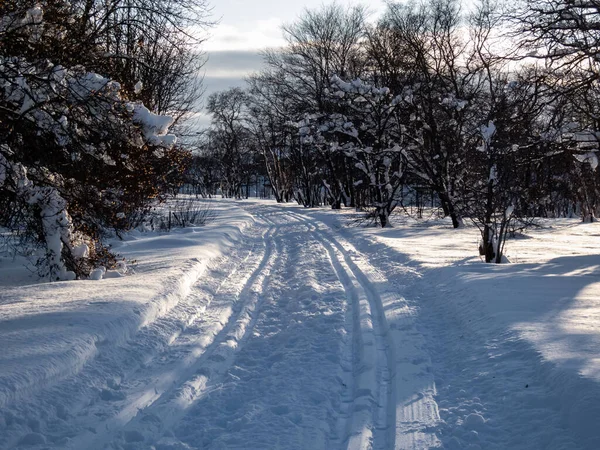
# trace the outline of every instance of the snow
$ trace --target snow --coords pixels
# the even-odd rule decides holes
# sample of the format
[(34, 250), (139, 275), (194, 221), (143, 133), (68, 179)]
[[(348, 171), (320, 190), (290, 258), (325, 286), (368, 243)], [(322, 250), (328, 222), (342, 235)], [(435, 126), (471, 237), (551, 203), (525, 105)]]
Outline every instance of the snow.
[(14, 262), (0, 258), (0, 448), (122, 449), (353, 449), (594, 449), (600, 446), (600, 358), (596, 355), (600, 344), (600, 257), (599, 226), (568, 219), (545, 220), (540, 227), (507, 242), (508, 265), (484, 264), (477, 255), (478, 230), (469, 227), (453, 230), (447, 220), (415, 220), (393, 214), (394, 228), (381, 229), (347, 226), (357, 218), (353, 210), (308, 209), (265, 201), (220, 201), (210, 201), (216, 218), (207, 224), (166, 233), (133, 231), (115, 245), (118, 252), (136, 261), (134, 274), (114, 278), (100, 267), (91, 280), (36, 284), (18, 272)]
[(133, 121), (141, 126), (146, 142), (152, 145), (160, 146), (170, 148), (176, 143), (176, 136), (172, 134), (167, 133), (174, 120), (171, 116), (165, 116), (153, 113), (141, 103), (129, 104), (133, 114)]
[(97, 281), (102, 279), (105, 276), (106, 272), (106, 268), (102, 266), (100, 266), (92, 271), (89, 276), (89, 279)]
[(86, 257), (89, 249), (85, 243), (78, 242), (73, 232), (71, 217), (66, 210), (66, 202), (55, 188), (35, 186), (28, 178), (26, 168), (18, 163), (10, 163), (4, 156), (0, 155), (0, 186), (7, 182), (7, 175), (10, 175), (12, 184), (16, 189), (16, 193), (26, 199), (29, 204), (39, 207), (45, 245), (45, 254), (38, 259), (37, 263), (44, 261), (47, 268), (43, 275), (53, 279), (72, 280), (76, 278), (75, 272), (67, 271), (63, 262), (60, 257), (65, 242), (72, 246), (72, 255), (76, 258)]
[(486, 149), (490, 146), (492, 139), (496, 132), (496, 128), (494, 123), (492, 122), (494, 121), (490, 121), (489, 120), (488, 125), (482, 125), (481, 128), (481, 132), (483, 140), (486, 146), (485, 149)]
[[(446, 437), (441, 440), (449, 448), (466, 448), (474, 438), (469, 429), (477, 430), (476, 444), (483, 448), (598, 448), (600, 433), (594, 423), (599, 416), (600, 361), (596, 354), (600, 344), (599, 310), (600, 284), (595, 283), (600, 260), (600, 245), (594, 238), (600, 230), (596, 224), (582, 224), (573, 219), (545, 221), (546, 228), (532, 231), (527, 238), (508, 240), (507, 255), (513, 264), (495, 265), (482, 264), (474, 252), (478, 236), (476, 230), (467, 228), (457, 233), (445, 223), (408, 221), (393, 230), (352, 232), (356, 240), (359, 233), (364, 245), (384, 259), (381, 264), (403, 274), (403, 290), (418, 303), (421, 316), (419, 321), (432, 356), (441, 418), (445, 423), (440, 429)], [(404, 264), (416, 272), (406, 280)], [(532, 447), (532, 439), (540, 445)], [(483, 421), (471, 414), (481, 415)]]
[[(61, 414), (61, 410), (69, 411), (81, 408), (79, 401), (90, 401), (107, 380), (96, 377), (108, 375), (98, 359), (101, 348), (110, 349), (124, 343), (141, 328), (150, 326), (174, 308), (180, 299), (188, 295), (192, 285), (207, 268), (208, 263), (239, 242), (243, 230), (251, 224), (253, 218), (236, 208), (217, 207), (226, 223), (216, 222), (203, 228), (202, 233), (196, 228), (186, 228), (180, 232), (147, 236), (132, 234), (117, 250), (139, 260), (135, 276), (107, 279), (99, 281), (60, 282), (48, 284), (25, 284), (4, 286), (0, 299), (0, 340), (4, 350), (0, 357), (0, 417), (17, 416), (17, 406), (26, 399), (35, 399), (43, 405), (45, 412), (42, 416)], [(151, 354), (131, 349), (124, 358), (124, 366), (139, 363)], [(6, 431), (0, 432), (0, 448), (12, 447), (19, 440)], [(1, 280), (19, 280), (19, 276), (10, 270), (10, 265), (3, 264)], [(40, 404), (24, 404), (23, 417), (37, 416)], [(22, 427), (19, 419), (11, 420), (19, 432)], [(70, 399), (77, 402), (77, 406), (67, 403)]]
[(589, 153), (581, 154), (575, 154), (574, 156), (579, 162), (588, 163), (592, 169), (592, 170), (596, 170), (598, 166), (598, 157), (596, 153), (594, 152), (587, 152)]
[(42, 23), (43, 17), (43, 11), (41, 5), (38, 4), (33, 7), (27, 10), (25, 17), (22, 22), (24, 24), (38, 24)]

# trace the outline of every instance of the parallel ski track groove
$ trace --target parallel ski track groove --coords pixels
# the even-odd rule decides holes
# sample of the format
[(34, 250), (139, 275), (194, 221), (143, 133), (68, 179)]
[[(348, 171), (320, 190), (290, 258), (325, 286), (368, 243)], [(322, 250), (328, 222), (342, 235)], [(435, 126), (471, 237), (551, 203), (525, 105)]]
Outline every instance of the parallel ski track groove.
[[(316, 225), (299, 213), (285, 211), (302, 222), (315, 233), (315, 237), (328, 253), (331, 260), (332, 266), (346, 291), (353, 308), (353, 316), (354, 334), (360, 334), (354, 341), (353, 349), (355, 358), (358, 350), (354, 345), (362, 347), (363, 339), (360, 323), (360, 300), (355, 297), (358, 293), (349, 275), (354, 277), (365, 294), (373, 324), (373, 333), (376, 343), (377, 354), (376, 363), (377, 391), (375, 400), (377, 405), (373, 412), (373, 440), (370, 448), (366, 442), (359, 440), (358, 447), (353, 446), (348, 450), (371, 448), (379, 450), (395, 449), (395, 438), (396, 406), (393, 377), (395, 368), (393, 347), (388, 331), (387, 323), (382, 302), (377, 290), (362, 271), (355, 263), (339, 241), (330, 234), (322, 230)], [(357, 380), (354, 378), (352, 390), (355, 403), (358, 391)], [(352, 418), (351, 417), (346, 426), (353, 431), (347, 435), (358, 432), (352, 425)], [(358, 376), (356, 370), (361, 367), (354, 367), (354, 377)], [(349, 270), (343, 268), (344, 263)]]
[[(179, 389), (184, 390), (186, 382), (191, 381), (193, 377), (199, 370), (208, 375), (199, 389), (193, 388), (187, 390), (187, 400), (188, 406), (219, 386), (222, 382), (222, 377), (232, 363), (235, 355), (254, 330), (264, 298), (264, 293), (268, 284), (271, 270), (279, 256), (279, 252), (274, 244), (273, 237), (277, 230), (272, 224), (263, 237), (265, 249), (261, 262), (246, 282), (238, 297), (243, 302), (232, 315), (227, 323), (194, 364), (189, 368), (181, 379), (186, 381), (176, 383), (177, 389), (173, 389), (176, 393)], [(169, 410), (169, 419), (162, 422), (167, 429), (186, 413), (180, 408), (176, 414)], [(156, 406), (159, 408), (171, 399), (167, 398), (166, 402), (162, 402)], [(255, 285), (261, 286), (255, 292), (251, 292)], [(145, 415), (153, 411), (144, 411)], [(232, 342), (232, 346), (226, 344)], [(263, 219), (268, 223), (268, 219)]]
[[(131, 428), (136, 428), (140, 421), (141, 417), (145, 416), (162, 407), (171, 400), (172, 395), (192, 377), (198, 369), (204, 366), (220, 345), (229, 339), (229, 334), (248, 311), (256, 309), (256, 299), (248, 293), (261, 277), (268, 266), (272, 266), (274, 259), (271, 238), (276, 229), (272, 224), (262, 236), (262, 241), (265, 247), (259, 264), (251, 273), (244, 283), (242, 288), (236, 296), (244, 303), (232, 305), (234, 310), (228, 319), (227, 323), (215, 334), (211, 343), (205, 347), (203, 352), (191, 363), (180, 363), (183, 367), (183, 372), (171, 385), (161, 392), (156, 391), (154, 397), (144, 405), (137, 406), (137, 414), (128, 420), (119, 420), (119, 415), (110, 419), (104, 423), (106, 430), (98, 430), (102, 434), (94, 440), (91, 448), (102, 448), (117, 438), (119, 432)], [(212, 302), (220, 293), (224, 285), (230, 282), (236, 271), (232, 271), (220, 285), (205, 310), (209, 308)], [(163, 423), (164, 425), (175, 423), (177, 418), (181, 417), (183, 410), (178, 414), (170, 413)], [(255, 318), (250, 319), (251, 324), (243, 335), (241, 340), (248, 336), (255, 322)], [(74, 438), (70, 443), (71, 448), (78, 448), (78, 439)], [(126, 409), (131, 409), (132, 403), (128, 400)], [(206, 392), (202, 391), (197, 393), (196, 398)], [(139, 398), (133, 401), (134, 404), (139, 402)], [(186, 328), (191, 327), (192, 323), (188, 323)], [(183, 333), (175, 338), (180, 339)], [(248, 256), (252, 255), (252, 249)], [(202, 318), (196, 316), (196, 320)]]

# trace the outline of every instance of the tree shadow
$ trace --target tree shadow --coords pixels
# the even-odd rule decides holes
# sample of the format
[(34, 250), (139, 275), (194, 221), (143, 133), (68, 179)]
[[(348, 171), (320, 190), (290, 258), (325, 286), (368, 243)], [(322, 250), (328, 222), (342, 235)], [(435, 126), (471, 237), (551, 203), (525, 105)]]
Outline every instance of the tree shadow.
[[(447, 425), (440, 427), (443, 445), (468, 445), (468, 413), (490, 415), (485, 427), (478, 430), (483, 448), (499, 448), (542, 448), (559, 445), (563, 448), (600, 448), (600, 430), (596, 424), (600, 416), (600, 377), (597, 353), (600, 346), (600, 296), (593, 285), (600, 281), (600, 255), (588, 255), (559, 257), (542, 264), (484, 264), (476, 257), (468, 257), (443, 267), (427, 268), (401, 251), (401, 244), (395, 249), (374, 239), (374, 235), (397, 240), (414, 235), (438, 237), (438, 227), (375, 231), (335, 227), (334, 231), (352, 240), (358, 250), (369, 256), (369, 262), (390, 276), (390, 280), (414, 308), (416, 324), (426, 337), (432, 355), (442, 414)], [(334, 228), (335, 221), (322, 212), (308, 210), (305, 214)], [(479, 389), (481, 399), (469, 400), (463, 397)], [(536, 436), (533, 442), (516, 439), (517, 435)], [(506, 408), (512, 401), (515, 413), (508, 413)], [(456, 434), (459, 429), (465, 429), (464, 435)], [(452, 241), (440, 244), (452, 246)]]

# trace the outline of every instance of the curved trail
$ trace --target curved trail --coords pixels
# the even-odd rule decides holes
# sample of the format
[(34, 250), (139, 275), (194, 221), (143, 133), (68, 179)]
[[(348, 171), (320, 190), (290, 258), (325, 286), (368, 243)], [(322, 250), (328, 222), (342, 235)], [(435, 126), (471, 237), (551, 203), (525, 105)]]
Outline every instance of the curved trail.
[[(393, 450), (437, 447), (434, 427), (438, 420), (428, 360), (403, 298), (397, 294), (387, 279), (346, 239), (329, 229), (326, 224), (310, 219), (299, 210), (250, 202), (240, 205), (254, 216), (256, 222), (246, 233), (246, 237), (232, 253), (208, 263), (205, 271), (173, 308), (141, 329), (125, 343), (98, 349), (98, 356), (77, 378), (68, 380), (77, 392), (97, 391), (91, 404), (73, 402), (66, 422), (55, 423), (50, 431), (57, 437), (48, 448), (87, 449), (286, 449)], [(48, 402), (65, 390), (64, 384), (48, 395)]]
[[(225, 202), (224, 215), (211, 226), (129, 240), (129, 250), (147, 258), (137, 275), (107, 282), (63, 284), (58, 291), (67, 296), (80, 289), (72, 302), (40, 294), (43, 308), (32, 301), (24, 319), (16, 315), (0, 333), (9, 337), (5, 358), (9, 383), (2, 384), (5, 394), (0, 413), (0, 449), (193, 450), (415, 450), (435, 448), (458, 449), (599, 448), (594, 417), (597, 386), (556, 370), (522, 337), (492, 317), (465, 279), (473, 267), (451, 266), (431, 270), (404, 253), (405, 233), (338, 228), (340, 217), (336, 212), (257, 201)], [(31, 341), (28, 330), (46, 337), (33, 347), (27, 371), (10, 358)], [(80, 360), (69, 353), (79, 349), (89, 352)], [(66, 363), (81, 362), (72, 372)], [(591, 431), (588, 436), (576, 434), (578, 429)]]

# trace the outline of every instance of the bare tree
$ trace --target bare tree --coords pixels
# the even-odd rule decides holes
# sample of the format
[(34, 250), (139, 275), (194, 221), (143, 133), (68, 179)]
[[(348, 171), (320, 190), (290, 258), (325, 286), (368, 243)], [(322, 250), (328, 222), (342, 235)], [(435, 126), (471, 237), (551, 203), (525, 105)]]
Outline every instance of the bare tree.
[(222, 178), (221, 191), (224, 196), (229, 197), (241, 198), (242, 194), (241, 188), (243, 183), (248, 177), (247, 169), (251, 164), (253, 152), (252, 142), (249, 138), (250, 134), (247, 129), (244, 120), (246, 112), (247, 98), (246, 93), (239, 88), (231, 88), (231, 89), (213, 94), (208, 98), (207, 109), (212, 116), (211, 128), (207, 131), (208, 145), (218, 156), (222, 170)]

